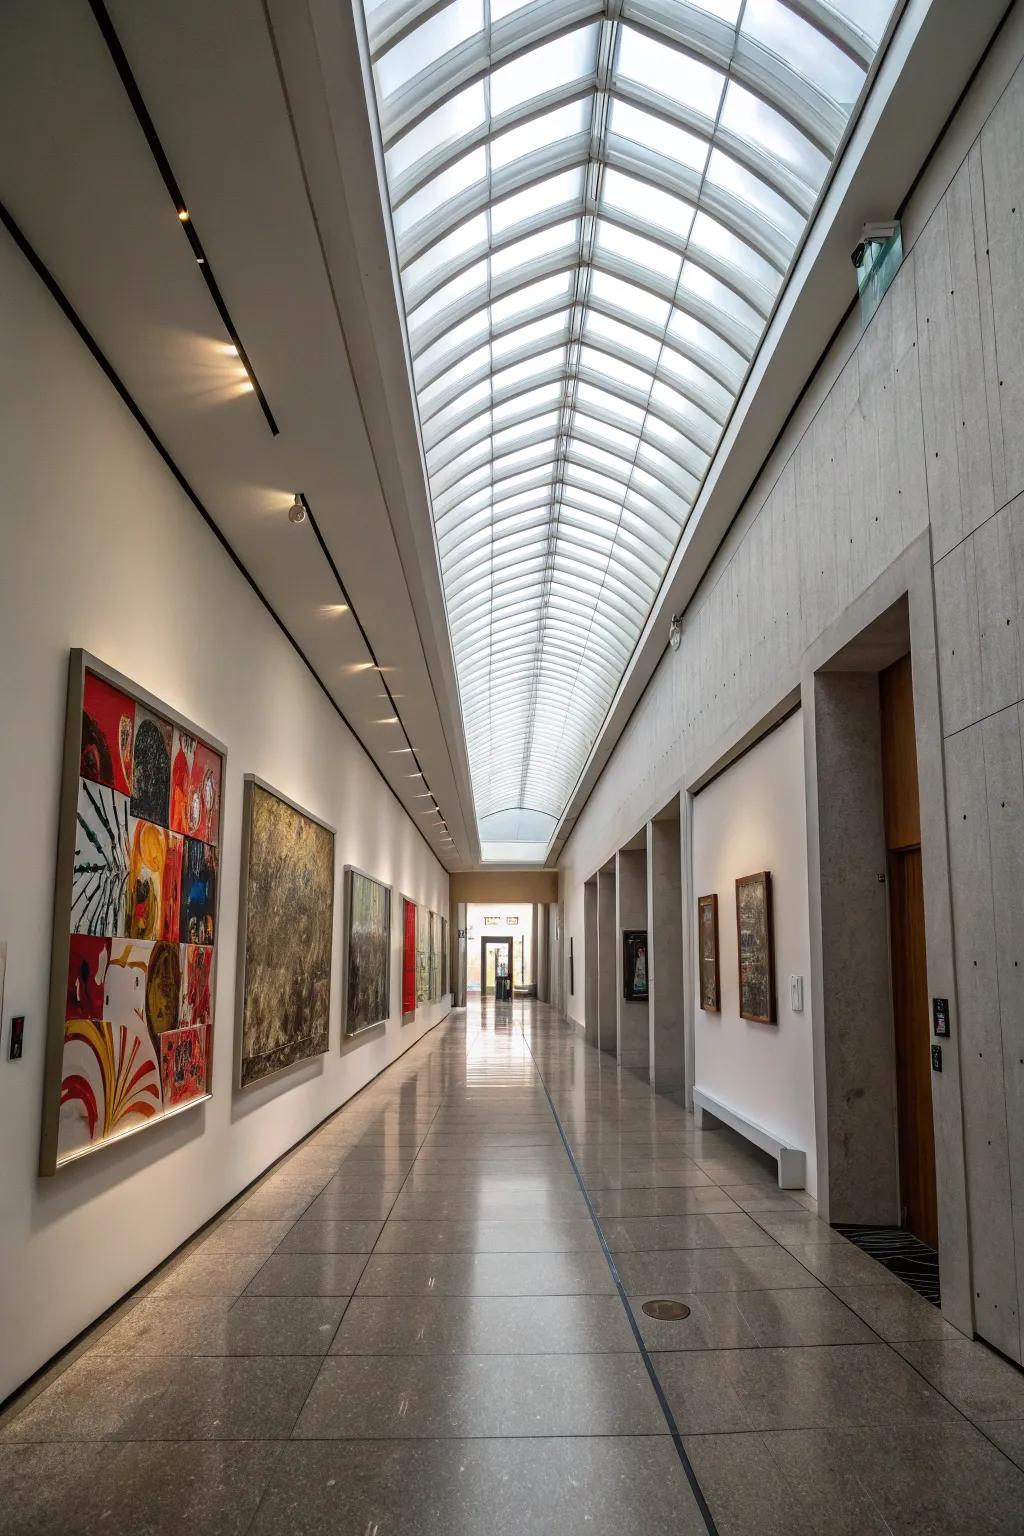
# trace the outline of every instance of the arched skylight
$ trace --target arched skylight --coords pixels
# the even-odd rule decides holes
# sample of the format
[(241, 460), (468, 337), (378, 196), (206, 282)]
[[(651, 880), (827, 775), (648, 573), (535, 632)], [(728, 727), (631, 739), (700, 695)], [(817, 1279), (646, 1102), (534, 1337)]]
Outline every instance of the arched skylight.
[(423, 445), (478, 817), (483, 832), (497, 817), (536, 852), (538, 828), (553, 829), (570, 796), (645, 622), (889, 22), (894, 0), (454, 0), (365, 0), (366, 21)]

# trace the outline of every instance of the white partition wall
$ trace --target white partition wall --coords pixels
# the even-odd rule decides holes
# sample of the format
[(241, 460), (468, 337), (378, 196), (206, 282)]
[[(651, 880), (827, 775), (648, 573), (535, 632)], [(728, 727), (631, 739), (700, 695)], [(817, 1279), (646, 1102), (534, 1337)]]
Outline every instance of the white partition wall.
[[(721, 1010), (717, 1014), (700, 1009), (697, 977), (690, 979), (695, 991), (695, 1085), (739, 1114), (773, 1132), (807, 1154), (807, 1190), (817, 1193), (810, 1000), (810, 951), (807, 880), (802, 719), (797, 711), (696, 796), (693, 811), (693, 876), (696, 895), (718, 895)], [(773, 898), (777, 1023), (767, 1024), (741, 1019), (737, 963), (736, 878), (769, 870)], [(805, 1006), (799, 1014), (792, 1007), (790, 977), (800, 976)]]

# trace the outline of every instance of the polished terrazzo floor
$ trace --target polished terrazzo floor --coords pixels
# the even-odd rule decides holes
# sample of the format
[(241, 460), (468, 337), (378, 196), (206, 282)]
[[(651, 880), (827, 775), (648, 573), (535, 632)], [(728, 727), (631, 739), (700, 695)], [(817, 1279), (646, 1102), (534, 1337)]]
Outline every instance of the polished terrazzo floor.
[[(810, 1197), (778, 1191), (773, 1167), (728, 1131), (695, 1131), (691, 1116), (592, 1048), (542, 1004), (519, 1002), (454, 1013), (207, 1228), (14, 1405), (0, 1427), (0, 1529), (7, 1533), (227, 1536), (484, 1536), (684, 1536), (716, 1529), (725, 1536), (1024, 1532), (1024, 1374), (950, 1328), (933, 1307), (817, 1219)], [(653, 1297), (682, 1299), (691, 1310), (685, 1322), (653, 1322), (640, 1309)]]

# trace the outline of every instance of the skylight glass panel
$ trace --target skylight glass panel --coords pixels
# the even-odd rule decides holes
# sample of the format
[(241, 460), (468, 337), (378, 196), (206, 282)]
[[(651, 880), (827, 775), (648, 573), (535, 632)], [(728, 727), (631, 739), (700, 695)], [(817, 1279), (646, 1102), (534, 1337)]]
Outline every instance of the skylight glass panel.
[(365, 0), (387, 180), (431, 502), (478, 820), (483, 828), (500, 825), (504, 856), (538, 856), (537, 825), (556, 828), (593, 745), (702, 485), (815, 204), (892, 14), (888, 0), (612, 0), (596, 19), (570, 0), (453, 0), (431, 9), (403, 35), (401, 7), (388, 0)]

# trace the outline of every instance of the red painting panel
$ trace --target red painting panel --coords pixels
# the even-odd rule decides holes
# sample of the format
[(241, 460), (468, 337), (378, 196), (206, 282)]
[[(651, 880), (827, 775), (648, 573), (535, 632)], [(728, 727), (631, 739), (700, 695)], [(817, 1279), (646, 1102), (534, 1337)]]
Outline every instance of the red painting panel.
[(208, 1029), (182, 1028), (160, 1036), (161, 1068), (164, 1108), (169, 1108), (186, 1102), (205, 1093), (207, 1089), (207, 1055)]
[(183, 838), (145, 820), (134, 820), (131, 825), (132, 837), (130, 858), (127, 915), (128, 935), (135, 938), (178, 942), (182, 900)]
[(104, 992), (111, 951), (110, 938), (72, 934), (70, 939), (67, 994), (65, 1019), (102, 1019), (104, 1015)]
[(404, 899), (403, 924), (402, 1004), (402, 1014), (414, 1013), (416, 1004), (416, 904)]
[(221, 785), (221, 762), (220, 755), (200, 741), (175, 727), (172, 748), (170, 825), (172, 830), (214, 845), (218, 838)]
[(181, 994), (179, 1015), (181, 1025), (198, 1028), (210, 1025), (212, 1021), (212, 974), (214, 950), (208, 946), (189, 944), (181, 946)]
[(82, 777), (102, 784), (124, 794), (131, 794), (133, 750), (136, 709), (135, 701), (91, 672), (85, 672), (84, 688), (80, 772)]

